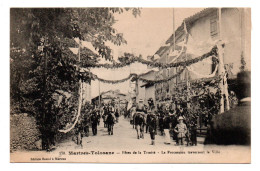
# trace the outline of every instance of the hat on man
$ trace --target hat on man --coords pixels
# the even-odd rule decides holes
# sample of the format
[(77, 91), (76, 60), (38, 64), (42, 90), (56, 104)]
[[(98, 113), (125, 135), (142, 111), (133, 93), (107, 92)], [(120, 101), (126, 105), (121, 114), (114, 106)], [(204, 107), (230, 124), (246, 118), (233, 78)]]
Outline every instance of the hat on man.
[(185, 119), (181, 116), (177, 119), (179, 120), (183, 120)]

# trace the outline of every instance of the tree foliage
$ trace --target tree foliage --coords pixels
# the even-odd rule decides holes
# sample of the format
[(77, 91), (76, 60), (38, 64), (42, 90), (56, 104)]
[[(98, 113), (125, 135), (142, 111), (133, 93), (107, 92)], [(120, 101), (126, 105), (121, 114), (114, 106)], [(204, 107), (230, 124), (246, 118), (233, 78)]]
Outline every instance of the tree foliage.
[[(71, 93), (75, 98), (77, 95), (79, 77), (76, 71), (77, 67), (74, 67), (89, 62), (97, 62), (100, 57), (110, 60), (113, 60), (110, 47), (106, 45), (107, 40), (119, 46), (128, 42), (123, 38), (123, 34), (118, 32), (113, 26), (116, 22), (114, 14), (119, 14), (125, 11), (131, 10), (134, 16), (140, 15), (140, 9), (120, 8), (12, 8), (10, 11), (10, 28), (11, 34), (10, 39), (11, 93), (11, 104), (12, 112), (26, 112), (34, 115), (37, 119), (41, 132), (48, 135), (59, 127), (59, 114), (65, 109), (61, 107), (55, 108), (53, 94), (60, 90)], [(82, 41), (90, 42), (100, 55), (95, 55), (87, 48), (81, 48), (81, 63), (78, 62), (78, 57), (69, 50), (70, 47), (79, 47), (74, 38), (78, 38)], [(67, 113), (71, 115), (76, 108), (70, 105), (70, 112), (66, 108)], [(83, 81), (90, 81), (88, 79)], [(70, 101), (76, 101), (75, 99)]]

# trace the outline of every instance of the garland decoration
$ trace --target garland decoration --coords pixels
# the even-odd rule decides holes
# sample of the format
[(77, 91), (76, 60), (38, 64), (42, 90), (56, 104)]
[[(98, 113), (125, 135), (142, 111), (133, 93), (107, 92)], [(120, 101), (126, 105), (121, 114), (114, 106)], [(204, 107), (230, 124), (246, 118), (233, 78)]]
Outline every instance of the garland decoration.
[(171, 68), (183, 66), (188, 66), (192, 64), (196, 63), (205, 59), (209, 57), (216, 56), (218, 55), (217, 50), (217, 46), (214, 46), (211, 50), (211, 51), (203, 55), (196, 58), (190, 60), (173, 63), (166, 64), (158, 62), (148, 61), (143, 59), (139, 57), (135, 57), (134, 55), (130, 54), (128, 54), (128, 56), (130, 55), (129, 59), (124, 61), (125, 62), (113, 62), (113, 64), (98, 64), (91, 62), (92, 63), (82, 64), (82, 67), (86, 67), (86, 68), (90, 67), (94, 68), (102, 68), (111, 69), (124, 67), (136, 62), (138, 62), (147, 65), (151, 67), (156, 67), (164, 69), (167, 68)]
[(178, 73), (167, 78), (156, 80), (151, 80), (143, 78), (141, 77), (144, 75), (150, 72), (149, 70), (147, 73), (143, 73), (138, 75), (134, 73), (129, 74), (129, 76), (125, 78), (118, 80), (108, 80), (101, 78), (89, 71), (86, 71), (82, 73), (80, 73), (81, 77), (85, 78), (84, 77), (84, 75), (88, 77), (89, 79), (89, 77), (94, 80), (96, 79), (104, 83), (111, 84), (115, 84), (122, 83), (131, 79), (132, 77), (132, 81), (134, 81), (138, 79), (145, 82), (152, 84), (156, 84), (165, 82), (169, 81), (174, 78), (175, 78), (181, 74), (185, 69), (187, 67), (185, 67), (178, 72)]
[(138, 79), (142, 81), (146, 82), (150, 84), (155, 84), (167, 82), (175, 78), (181, 74), (186, 68), (185, 66), (183, 69), (182, 69), (177, 73), (167, 78), (155, 80), (151, 80), (139, 77)]
[(115, 84), (122, 83), (131, 79), (131, 78), (136, 76), (136, 74), (131, 74), (127, 77), (119, 80), (108, 80), (100, 78), (96, 75), (92, 73), (91, 72), (92, 78), (93, 79), (95, 80), (96, 79), (104, 83), (111, 84)]
[(62, 130), (58, 130), (59, 132), (66, 133), (70, 131), (75, 127), (78, 122), (81, 112), (82, 103), (83, 95), (83, 85), (80, 79), (79, 86), (79, 90), (78, 105), (78, 110), (74, 113), (77, 113), (74, 123), (71, 125), (67, 125), (69, 126), (70, 126), (70, 127), (63, 130), (62, 128)]

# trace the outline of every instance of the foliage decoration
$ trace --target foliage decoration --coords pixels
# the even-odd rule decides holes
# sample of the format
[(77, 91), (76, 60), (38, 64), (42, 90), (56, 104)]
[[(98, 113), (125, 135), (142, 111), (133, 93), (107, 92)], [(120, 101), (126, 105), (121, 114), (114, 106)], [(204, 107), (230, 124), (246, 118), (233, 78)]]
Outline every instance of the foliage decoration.
[[(83, 67), (106, 68), (106, 69), (119, 68), (127, 66), (133, 63), (138, 62), (146, 65), (152, 67), (156, 67), (164, 69), (165, 68), (171, 68), (183, 66), (188, 66), (194, 64), (207, 58), (213, 56), (217, 56), (217, 46), (214, 46), (211, 50), (211, 51), (203, 55), (196, 58), (185, 61), (184, 61), (173, 63), (166, 64), (158, 62), (150, 61), (142, 59), (142, 57), (141, 56), (137, 57), (132, 54), (126, 53), (125, 52), (124, 57), (121, 57), (119, 58), (121, 62), (114, 62), (111, 64), (104, 64), (90, 63), (82, 64)], [(126, 60), (122, 60), (125, 58), (126, 58)]]
[(119, 80), (108, 80), (100, 78), (95, 74), (94, 74), (89, 71), (79, 73), (79, 78), (83, 79), (84, 80), (88, 80), (90, 78), (95, 80), (96, 79), (102, 82), (110, 84), (116, 84), (124, 82), (131, 79), (131, 81), (135, 81), (138, 80), (138, 79), (151, 84), (155, 84), (162, 83), (170, 81), (170, 80), (175, 78), (181, 74), (185, 69), (185, 67), (182, 69), (176, 74), (164, 79), (152, 80), (146, 79), (141, 77), (147, 73), (140, 74), (138, 75), (134, 73), (129, 74), (127, 77)]

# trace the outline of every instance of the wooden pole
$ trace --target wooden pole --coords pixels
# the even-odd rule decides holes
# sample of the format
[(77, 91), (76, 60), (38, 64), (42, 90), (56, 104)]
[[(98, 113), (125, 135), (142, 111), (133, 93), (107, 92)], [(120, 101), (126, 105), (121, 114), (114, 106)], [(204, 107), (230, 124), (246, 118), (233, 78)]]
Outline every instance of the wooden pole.
[(174, 51), (176, 47), (175, 46), (175, 41), (176, 43), (175, 36), (175, 11), (173, 7), (173, 49)]
[[(190, 88), (189, 77), (189, 73), (186, 68), (185, 76), (187, 89), (187, 107), (189, 110), (190, 106), (190, 101), (189, 103), (190, 99)], [(185, 44), (187, 44), (188, 38), (188, 34), (186, 24), (184, 19), (184, 28), (186, 33), (185, 37), (186, 35), (186, 40)], [(185, 61), (189, 60), (187, 58), (187, 52), (186, 54), (187, 50), (187, 46), (184, 48), (186, 48), (185, 55)]]
[(219, 41), (217, 46), (218, 50), (219, 61), (218, 70), (219, 76), (221, 76), (222, 77), (220, 83), (219, 82), (219, 87), (221, 92), (220, 105), (220, 109), (219, 114), (223, 113), (224, 111), (224, 86), (223, 81), (224, 81), (223, 77), (225, 72), (224, 67), (223, 58), (223, 54), (222, 37), (222, 22), (221, 24), (222, 19), (221, 12), (221, 8), (218, 9), (219, 29)]
[[(175, 51), (176, 48), (175, 45), (176, 40), (175, 35), (175, 10), (174, 7), (172, 12), (173, 18), (173, 26), (172, 24), (173, 28), (173, 40), (171, 44), (172, 50), (170, 47), (170, 53)], [(170, 92), (171, 88), (174, 88), (170, 86), (170, 83), (171, 81), (168, 82), (169, 92), (166, 93), (169, 93), (170, 96)], [(168, 78), (170, 75), (170, 70), (174, 71), (173, 70), (175, 69), (169, 69), (168, 74)], [(168, 57), (167, 59), (167, 64), (168, 62)]]
[[(219, 63), (219, 76), (220, 74), (222, 78), (220, 84), (219, 82), (219, 87), (221, 91), (221, 95), (220, 104), (221, 104), (219, 113), (221, 114), (222, 113), (225, 111), (225, 104), (226, 104), (226, 110), (228, 110), (230, 109), (229, 98), (228, 89), (227, 80), (225, 72), (224, 63), (224, 45), (222, 41), (222, 20), (221, 9), (220, 7), (218, 11), (219, 21), (219, 42), (217, 46), (218, 47)], [(225, 96), (226, 103), (225, 103), (224, 102), (224, 94)]]
[[(223, 58), (223, 49), (221, 39), (222, 39), (221, 32), (221, 8), (218, 9), (219, 29), (219, 41), (220, 41), (217, 46), (218, 48), (219, 64), (219, 69), (218, 67), (219, 74), (222, 78), (224, 71)], [(219, 112), (220, 114), (224, 112), (224, 107), (223, 90), (223, 77), (220, 82), (219, 84), (220, 92), (221, 90), (220, 106), (220, 110)]]
[(99, 108), (101, 105), (101, 99), (100, 86), (100, 80), (99, 82)]

